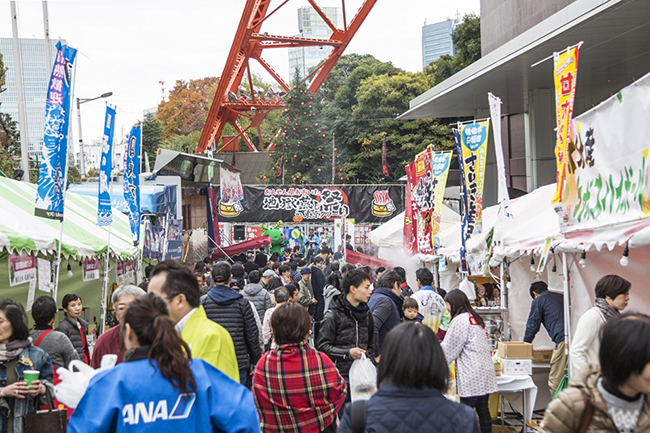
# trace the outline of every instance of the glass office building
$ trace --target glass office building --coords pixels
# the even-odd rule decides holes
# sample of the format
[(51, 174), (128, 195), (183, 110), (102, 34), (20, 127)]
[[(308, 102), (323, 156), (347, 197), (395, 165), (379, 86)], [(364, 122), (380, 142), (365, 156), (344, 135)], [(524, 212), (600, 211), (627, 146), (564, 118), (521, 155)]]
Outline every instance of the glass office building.
[[(303, 47), (291, 48), (288, 50), (289, 60), (289, 79), (293, 81), (297, 67), (300, 77), (303, 78), (308, 75), (311, 69), (315, 67), (330, 54), (332, 47), (317, 47)], [(332, 35), (332, 30), (312, 7), (299, 7), (298, 12), (299, 30), (300, 34), (296, 35), (301, 37), (320, 38), (328, 38)], [(324, 7), (321, 8), (327, 17), (329, 18), (336, 28), (340, 28), (342, 21), (342, 15), (341, 8), (335, 7)]]
[[(52, 70), (52, 65), (46, 65), (45, 39), (34, 39), (20, 38), (20, 45), (22, 60), (24, 96), (26, 112), (27, 129), (20, 127), (21, 134), (27, 133), (29, 146), (29, 153), (30, 157), (40, 156), (41, 147), (43, 142), (46, 95)], [(13, 38), (0, 38), (0, 52), (2, 56), (4, 65), (7, 69), (5, 91), (0, 94), (0, 111), (9, 114), (19, 125), (18, 98)], [(56, 55), (56, 41), (50, 40), (51, 59), (53, 63)]]
[(459, 23), (459, 19), (447, 19), (449, 20), (427, 25), (426, 22), (422, 29), (422, 45), (423, 69), (443, 55), (447, 54), (453, 57), (456, 53), (456, 48), (453, 43), (452, 36), (456, 27)]

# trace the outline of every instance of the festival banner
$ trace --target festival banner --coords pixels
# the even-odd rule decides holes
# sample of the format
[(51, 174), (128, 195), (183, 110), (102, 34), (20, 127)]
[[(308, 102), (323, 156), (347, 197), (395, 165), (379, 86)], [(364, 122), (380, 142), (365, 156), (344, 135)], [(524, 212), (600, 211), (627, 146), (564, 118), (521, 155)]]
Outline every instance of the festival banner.
[(461, 182), (460, 188), (461, 194), (461, 200), (463, 212), (461, 227), (461, 244), (459, 252), (461, 265), (460, 271), (465, 274), (469, 272), (469, 270), (466, 258), (466, 242), (469, 222), (467, 214), (468, 204), (468, 192), (464, 181), (465, 175), (462, 146), (460, 132), (461, 123), (459, 121), (458, 125), (458, 129), (452, 129), (455, 141), (457, 154), (459, 162), (459, 171)]
[[(220, 236), (216, 194), (213, 188), (209, 187), (207, 191), (207, 207), (208, 239), (208, 247), (210, 250), (221, 245), (221, 241)], [(222, 173), (227, 170), (221, 169)]]
[(24, 252), (19, 253), (11, 252), (8, 257), (10, 286), (14, 286), (32, 281), (37, 279), (36, 264), (36, 260), (33, 253), (28, 254)]
[[(68, 149), (68, 136), (71, 105), (71, 85), (73, 69), (77, 51), (58, 42), (56, 46), (57, 52), (53, 69), (48, 88), (45, 111), (44, 133), (34, 215), (63, 221), (65, 181)], [(29, 178), (29, 172), (24, 174)]]
[(143, 248), (143, 257), (154, 260), (161, 261), (163, 254), (164, 236), (165, 232), (164, 228), (150, 224), (146, 224), (145, 232), (145, 236)]
[(403, 240), (404, 248), (411, 254), (416, 254), (417, 252), (417, 208), (414, 201), (412, 199), (412, 191), (417, 185), (414, 174), (415, 170), (414, 166), (416, 162), (412, 162), (405, 166), (407, 177), (407, 182), (405, 194), (405, 212), (403, 234)]
[(219, 214), (223, 216), (235, 216), (242, 212), (243, 210), (241, 202), (244, 198), (243, 188), (241, 182), (239, 173), (231, 171), (222, 167), (220, 171), (220, 189)]
[(91, 258), (87, 258), (83, 260), (83, 281), (87, 281), (98, 280), (100, 276), (99, 269), (99, 259), (95, 257)]
[(129, 260), (125, 261), (118, 261), (115, 268), (116, 270), (116, 281), (118, 285), (120, 285), (134, 281), (134, 276), (133, 261)]
[(414, 181), (416, 185), (411, 191), (412, 199), (416, 205), (417, 209), (417, 237), (418, 251), (423, 254), (433, 254), (433, 206), (434, 188), (431, 170), (432, 157), (431, 146), (428, 146), (425, 150), (416, 156), (414, 166), (415, 170), (414, 175)]
[(166, 253), (165, 256), (165, 260), (169, 260), (182, 261), (183, 251), (183, 244), (182, 240), (168, 240)]
[(45, 292), (51, 292), (52, 286), (53, 286), (52, 281), (51, 263), (49, 260), (38, 258), (37, 260), (38, 282), (38, 290)]
[(168, 219), (168, 223), (167, 240), (176, 240), (183, 241), (182, 224), (182, 219)]
[[(599, 105), (576, 118), (573, 123), (574, 138), (569, 141), (566, 169), (566, 181), (562, 201), (560, 228), (565, 233), (577, 230), (592, 230), (599, 227), (612, 226), (624, 223), (640, 226), (647, 226), (647, 220), (650, 216), (650, 144), (647, 139), (650, 135), (650, 123), (647, 116), (650, 111), (650, 73)], [(626, 231), (627, 238), (635, 231), (630, 227)]]
[(503, 152), (501, 129), (501, 99), (490, 93), (488, 95), (490, 110), (490, 114), (492, 122), (497, 168), (498, 192), (498, 201), (502, 208), (502, 213), (505, 218), (513, 218), (511, 211), (509, 201), (509, 195), (507, 183), (507, 176)]
[(580, 44), (561, 52), (556, 52), (553, 54), (554, 64), (554, 77), (556, 108), (556, 134), (557, 132), (555, 151), (557, 170), (556, 174), (557, 188), (552, 201), (553, 204), (559, 204), (562, 200), (566, 174), (566, 165), (568, 158), (567, 147), (572, 135), (571, 131), (577, 74), (577, 69)]
[(433, 230), (434, 248), (438, 248), (441, 247), (440, 237), (439, 236), (441, 228), (441, 210), (443, 205), (444, 193), (453, 152), (437, 152), (433, 154), (431, 166), (431, 170), (433, 182)]
[(459, 135), (461, 147), (460, 163), (462, 164), (461, 181), (464, 191), (464, 207), (463, 224), (464, 252), (468, 268), (468, 274), (473, 275), (483, 275), (485, 270), (485, 256), (486, 244), (472, 241), (472, 235), (482, 233), (482, 209), (486, 159), (487, 159), (487, 145), (489, 130), (489, 121), (484, 121), (459, 125)]
[(140, 234), (140, 157), (141, 135), (141, 126), (134, 126), (131, 130), (130, 134), (124, 154), (123, 170), (123, 185), (124, 195), (128, 208), (128, 213), (133, 242), (137, 246), (139, 242)]
[[(299, 185), (242, 186), (241, 199), (225, 203), (223, 191), (217, 191), (217, 195), (221, 197), (218, 208), (219, 220), (223, 222), (276, 222), (282, 219), (285, 223), (318, 222), (330, 222), (338, 218), (350, 217), (361, 223), (381, 223), (389, 220), (403, 211), (404, 185), (379, 185)], [(230, 192), (225, 196), (232, 197)]]
[(112, 171), (112, 153), (113, 137), (115, 121), (115, 109), (107, 105), (104, 126), (104, 133), (102, 139), (102, 154), (99, 175), (98, 192), (98, 209), (97, 226), (109, 226), (112, 222), (112, 210), (110, 190), (110, 183)]

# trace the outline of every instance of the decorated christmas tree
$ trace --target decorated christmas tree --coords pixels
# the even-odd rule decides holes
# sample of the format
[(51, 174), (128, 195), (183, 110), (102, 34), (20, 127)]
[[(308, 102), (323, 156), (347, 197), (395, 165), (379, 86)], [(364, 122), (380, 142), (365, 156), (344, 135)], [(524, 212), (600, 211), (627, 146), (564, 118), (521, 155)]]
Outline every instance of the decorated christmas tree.
[(273, 183), (282, 183), (282, 175), (278, 176), (282, 167), (284, 171), (284, 183), (289, 184), (316, 184), (331, 183), (331, 169), (332, 147), (331, 136), (319, 119), (321, 105), (316, 101), (315, 96), (307, 89), (306, 84), (296, 76), (296, 85), (282, 101), (287, 105), (283, 112), (283, 136), (277, 140), (276, 150), (272, 155), (272, 167), (275, 179), (268, 179)]

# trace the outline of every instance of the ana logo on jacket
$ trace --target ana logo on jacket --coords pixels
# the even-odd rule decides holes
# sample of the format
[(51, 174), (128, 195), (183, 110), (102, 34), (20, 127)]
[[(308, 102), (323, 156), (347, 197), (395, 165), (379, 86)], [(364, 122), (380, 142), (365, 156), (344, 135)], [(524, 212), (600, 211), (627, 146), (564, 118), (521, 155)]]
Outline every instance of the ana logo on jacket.
[(152, 423), (160, 420), (162, 421), (188, 418), (196, 397), (194, 393), (189, 394), (180, 394), (171, 412), (167, 411), (167, 400), (160, 400), (157, 402), (151, 401), (147, 404), (140, 402), (133, 404), (126, 404), (122, 411), (124, 424), (136, 425), (141, 422), (146, 423)]

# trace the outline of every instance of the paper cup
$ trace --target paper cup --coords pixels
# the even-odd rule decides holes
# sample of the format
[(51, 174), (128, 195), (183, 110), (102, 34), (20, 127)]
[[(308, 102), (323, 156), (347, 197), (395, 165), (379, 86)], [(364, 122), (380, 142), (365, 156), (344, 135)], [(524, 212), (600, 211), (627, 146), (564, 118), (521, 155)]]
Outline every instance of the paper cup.
[(23, 373), (25, 382), (28, 386), (32, 386), (31, 385), (34, 380), (38, 380), (40, 373), (40, 371), (36, 370), (25, 370)]

